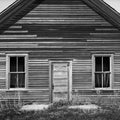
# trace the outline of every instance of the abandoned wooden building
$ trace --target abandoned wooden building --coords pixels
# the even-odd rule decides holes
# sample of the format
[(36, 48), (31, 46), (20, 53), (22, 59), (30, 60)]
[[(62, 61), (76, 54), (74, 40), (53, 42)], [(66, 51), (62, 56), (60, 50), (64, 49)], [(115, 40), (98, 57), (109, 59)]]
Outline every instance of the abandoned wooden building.
[(39, 101), (44, 103), (48, 103), (61, 100), (73, 100), (82, 96), (96, 96), (100, 95), (105, 97), (106, 96), (113, 96), (117, 94), (119, 97), (120, 91), (120, 14), (113, 9), (102, 0), (17, 0), (0, 14), (0, 94), (8, 94), (11, 96), (15, 96), (16, 93), (20, 93), (19, 94), (20, 99), (27, 101)]

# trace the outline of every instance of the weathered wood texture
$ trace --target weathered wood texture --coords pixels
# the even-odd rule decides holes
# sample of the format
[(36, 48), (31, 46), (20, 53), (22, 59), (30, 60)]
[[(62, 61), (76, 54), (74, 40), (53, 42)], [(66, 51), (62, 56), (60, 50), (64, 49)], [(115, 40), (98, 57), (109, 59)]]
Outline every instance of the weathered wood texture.
[(39, 90), (33, 90), (19, 91), (13, 91), (7, 90), (9, 91), (0, 91), (0, 99), (3, 100), (10, 100), (14, 101), (17, 100), (15, 101), (19, 100), (23, 101), (27, 103), (31, 102), (29, 103), (36, 102), (45, 103), (49, 103), (50, 99), (49, 101), (49, 93), (48, 95), (49, 91), (50, 90), (43, 90), (37, 89)]
[(38, 57), (36, 58), (35, 56), (35, 59), (29, 59), (29, 65), (28, 63), (29, 68), (28, 68), (29, 70), (28, 71), (29, 73), (28, 78), (29, 76), (28, 80), (29, 78), (28, 84), (28, 88), (33, 89), (48, 89), (49, 87), (49, 80), (48, 82), (49, 78), (49, 68), (48, 61), (44, 60), (42, 60)]
[(0, 54), (0, 89), (6, 89), (6, 55), (4, 54)]
[(114, 88), (119, 89), (120, 89), (120, 53), (116, 53), (114, 57), (114, 79), (113, 84), (114, 82)]
[(93, 88), (92, 75), (92, 60), (87, 58), (85, 59), (80, 59), (82, 60), (78, 59), (73, 61), (73, 90), (76, 89), (76, 90), (85, 89), (92, 89)]
[[(17, 51), (27, 52), (29, 56), (28, 63), (28, 92), (21, 92), (25, 99), (34, 99), (38, 98), (42, 101), (49, 101), (49, 60), (54, 59), (70, 59), (73, 61), (72, 64), (73, 71), (72, 76), (73, 85), (73, 90), (81, 90), (82, 93), (87, 94), (96, 94), (95, 91), (92, 91), (93, 87), (92, 76), (92, 53), (110, 53), (114, 54), (113, 67), (114, 75), (112, 87), (114, 89), (120, 89), (120, 31), (110, 23), (101, 16), (80, 0), (44, 0), (40, 2), (35, 2), (30, 6), (31, 8), (27, 8), (18, 15), (17, 15), (11, 20), (7, 24), (9, 25), (14, 24), (11, 26), (0, 35), (0, 50), (3, 52), (14, 53), (14, 50)], [(0, 55), (0, 89), (5, 88), (5, 56)], [(29, 12), (23, 17), (22, 18), (23, 13), (28, 11), (32, 8), (35, 8)], [(86, 92), (82, 92), (82, 89), (86, 89)], [(91, 91), (87, 91), (87, 89), (91, 89)], [(21, 19), (17, 21), (21, 16)], [(15, 24), (12, 23), (15, 22)]]
[[(26, 15), (23, 17), (7, 30), (1, 35), (0, 36), (1, 42), (4, 38), (4, 42), (6, 40), (11, 42), (12, 41), (16, 41), (16, 39), (19, 43), (20, 41), (25, 42), (34, 42), (36, 41), (36, 44), (32, 44), (34, 48), (35, 47), (39, 47), (38, 43), (37, 42), (48, 41), (63, 41), (61, 42), (72, 41), (87, 42), (86, 46), (89, 46), (89, 42), (98, 42), (99, 46), (101, 40), (102, 41), (108, 42), (109, 39), (111, 43), (112, 42), (114, 42), (112, 40), (118, 41), (120, 37), (120, 34), (118, 30), (112, 25), (97, 13), (92, 10), (92, 9), (82, 2), (77, 0), (73, 1), (74, 0), (69, 0), (67, 1), (63, 0), (62, 2), (60, 1), (53, 0), (49, 2), (48, 0), (45, 0), (42, 2), (36, 7)], [(27, 8), (29, 9), (26, 9), (9, 22), (8, 24), (10, 24), (18, 18), (25, 12), (27, 11), (31, 8)], [(35, 2), (31, 7), (35, 6), (39, 3)], [(26, 45), (31, 45), (30, 43), (26, 43)], [(15, 46), (13, 43), (13, 47)], [(23, 46), (24, 45), (20, 46), (23, 47)]]

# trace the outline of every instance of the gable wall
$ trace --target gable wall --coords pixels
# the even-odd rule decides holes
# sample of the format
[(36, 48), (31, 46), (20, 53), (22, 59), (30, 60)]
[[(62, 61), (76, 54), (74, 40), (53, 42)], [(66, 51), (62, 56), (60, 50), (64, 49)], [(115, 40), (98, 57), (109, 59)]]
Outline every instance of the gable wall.
[[(109, 40), (116, 39), (120, 36), (119, 31), (103, 18), (95, 12), (92, 9), (82, 2), (78, 0), (72, 1), (74, 0), (70, 0), (68, 1), (64, 0), (63, 2), (54, 0), (48, 1), (49, 0), (45, 0), (41, 2), (40, 1), (39, 5), (30, 12), (24, 17), (17, 22), (0, 36), (1, 40), (3, 37), (4, 39), (8, 37), (12, 39), (13, 38), (18, 41), (20, 41), (20, 38), (24, 40), (21, 41), (30, 41), (32, 42), (33, 40), (40, 41), (66, 41), (66, 39), (69, 41), (77, 40), (82, 42), (86, 42), (92, 39), (93, 40)], [(19, 15), (9, 22), (8, 24), (12, 23), (12, 21), (18, 17), (22, 16), (23, 12), (25, 12), (30, 9), (26, 9)], [(30, 7), (36, 6), (37, 2)]]
[[(116, 28), (85, 4), (79, 0), (64, 0), (60, 1), (56, 0), (45, 0), (25, 16), (18, 21), (7, 30), (5, 30), (3, 34), (0, 35), (0, 50), (3, 52), (14, 51), (14, 50), (19, 52), (24, 51), (28, 53), (29, 57), (28, 63), (29, 67), (28, 74), (29, 72), (28, 84), (28, 88), (32, 92), (22, 92), (24, 99), (33, 98), (41, 98), (41, 101), (49, 101), (49, 60), (54, 59), (72, 59), (73, 65), (72, 64), (73, 71), (72, 75), (73, 83), (73, 91), (86, 89), (87, 93), (83, 92), (82, 94), (97, 94), (94, 90), (90, 92), (88, 89), (93, 89), (92, 76), (92, 54), (97, 52), (102, 53), (114, 53), (114, 77), (112, 89), (120, 89), (120, 83), (119, 79), (120, 75), (120, 59), (119, 61), (120, 55), (120, 31)], [(3, 84), (3, 88), (5, 88), (5, 75), (3, 79), (1, 76), (1, 83)], [(11, 24), (17, 17), (17, 16), (12, 20), (7, 24)], [(30, 7), (36, 6), (37, 2), (36, 2)], [(3, 66), (4, 63), (4, 68), (5, 70), (5, 63), (0, 62)], [(23, 12), (27, 11), (29, 9), (25, 9)], [(19, 16), (18, 17), (22, 16), (22, 12)]]

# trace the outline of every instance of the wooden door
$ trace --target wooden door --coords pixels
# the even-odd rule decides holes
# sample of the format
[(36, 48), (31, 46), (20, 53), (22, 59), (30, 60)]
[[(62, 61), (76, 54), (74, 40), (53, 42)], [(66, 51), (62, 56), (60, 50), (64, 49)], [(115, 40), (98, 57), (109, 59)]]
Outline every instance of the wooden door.
[(70, 66), (69, 62), (53, 62), (51, 65), (51, 75), (52, 73), (51, 78), (51, 80), (52, 84), (51, 82), (52, 96), (52, 102), (55, 102), (61, 100), (69, 100), (70, 96), (70, 91), (69, 93), (70, 89)]

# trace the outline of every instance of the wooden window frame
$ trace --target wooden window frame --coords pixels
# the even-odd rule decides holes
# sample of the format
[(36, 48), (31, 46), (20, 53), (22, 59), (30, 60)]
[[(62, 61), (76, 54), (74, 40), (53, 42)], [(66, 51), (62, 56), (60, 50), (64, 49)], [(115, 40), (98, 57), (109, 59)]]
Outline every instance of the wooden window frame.
[[(113, 77), (113, 54), (93, 54), (92, 57), (92, 78), (93, 84), (93, 88), (97, 90), (109, 90), (110, 89), (111, 90), (112, 89)], [(110, 77), (110, 87), (106, 88), (102, 87), (103, 88), (96, 88), (95, 85), (95, 57), (109, 57), (110, 59), (110, 74), (111, 72)]]
[[(23, 90), (27, 89), (28, 79), (28, 54), (7, 54), (6, 57), (6, 88), (9, 90)], [(10, 82), (9, 78), (10, 68), (10, 57), (25, 57), (25, 87), (23, 88), (10, 88)]]

